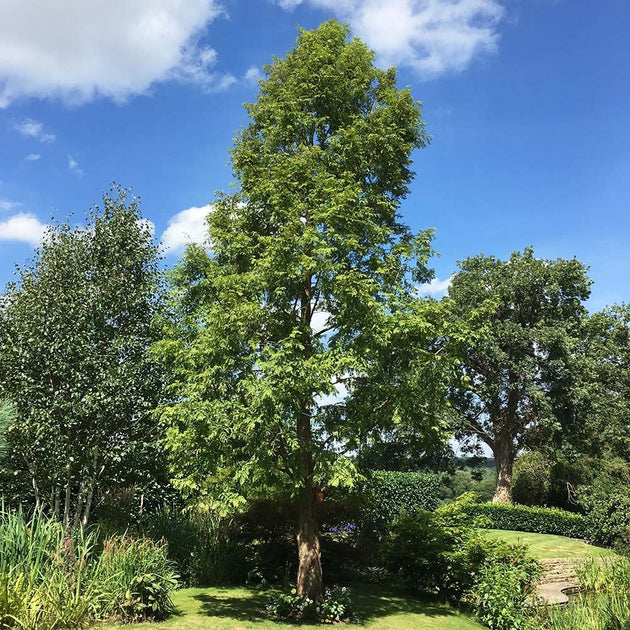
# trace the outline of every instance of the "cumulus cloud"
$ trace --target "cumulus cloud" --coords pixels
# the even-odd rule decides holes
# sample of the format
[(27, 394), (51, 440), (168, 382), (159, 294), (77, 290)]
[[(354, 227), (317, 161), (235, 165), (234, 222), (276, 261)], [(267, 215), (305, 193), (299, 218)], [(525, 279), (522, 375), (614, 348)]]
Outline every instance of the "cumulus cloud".
[(445, 295), (452, 282), (453, 276), (450, 276), (448, 279), (442, 280), (435, 278), (428, 283), (423, 284), (418, 287), (418, 294), (423, 295), (440, 296)]
[(29, 153), (24, 159), (27, 161), (38, 161), (41, 157), (41, 155), (36, 153)]
[[(54, 141), (56, 137), (55, 134), (45, 132), (43, 123), (28, 118), (15, 124), (15, 129), (22, 135), (26, 137), (31, 137), (36, 139), (43, 143), (50, 143)], [(0, 106), (2, 97), (0, 92)]]
[(217, 0), (131, 0), (108, 2), (87, 2), (83, 0), (65, 0), (61, 2), (43, 2), (39, 0), (21, 0), (17, 2), (0, 2), (0, 107), (6, 107), (15, 99), (27, 97), (55, 98), (72, 103), (82, 103), (101, 96), (121, 102), (133, 95), (146, 92), (154, 83), (173, 79), (200, 84), (205, 89), (210, 91), (227, 88), (235, 78), (210, 70), (216, 61), (216, 52), (198, 43), (205, 29), (222, 11)]
[(176, 253), (182, 251), (187, 243), (204, 243), (207, 233), (206, 218), (208, 214), (213, 208), (209, 205), (200, 207), (192, 207), (182, 211), (173, 216), (169, 221), (168, 225), (162, 236), (162, 245), (168, 253)]
[(77, 161), (70, 155), (68, 155), (68, 170), (72, 173), (78, 177), (82, 177), (84, 173), (80, 167)]
[(463, 71), (479, 53), (494, 52), (498, 44), (497, 26), (503, 16), (504, 11), (498, 0), (277, 0), (280, 6), (289, 10), (302, 3), (333, 12), (339, 18), (350, 23), (354, 32), (376, 51), (380, 65), (403, 65), (413, 68), (424, 78), (428, 79), (450, 71)]
[(40, 243), (44, 235), (46, 227), (33, 213), (19, 213), (10, 217), (6, 220), (0, 222), (0, 241), (16, 241), (25, 242), (35, 246)]

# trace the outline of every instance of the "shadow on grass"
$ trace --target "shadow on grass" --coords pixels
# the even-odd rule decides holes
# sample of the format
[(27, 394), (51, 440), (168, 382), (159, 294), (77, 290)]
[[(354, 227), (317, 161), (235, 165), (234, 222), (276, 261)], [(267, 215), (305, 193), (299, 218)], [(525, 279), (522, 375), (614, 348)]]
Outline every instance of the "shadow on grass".
[(430, 600), (419, 598), (407, 593), (370, 585), (363, 585), (353, 589), (352, 598), (353, 611), (361, 624), (378, 618), (402, 614), (422, 614), (428, 617), (450, 617), (459, 614), (454, 610)]
[[(454, 610), (426, 599), (420, 599), (411, 595), (372, 585), (361, 585), (352, 587), (352, 604), (357, 623), (361, 625), (379, 618), (400, 614), (422, 614), (430, 618), (449, 617), (457, 615)], [(202, 593), (192, 596), (195, 600), (201, 603), (200, 614), (212, 617), (228, 618), (242, 621), (261, 622), (269, 620), (263, 612), (265, 603), (270, 595), (270, 591), (250, 590), (248, 595), (235, 594), (231, 589), (218, 590), (216, 595)]]
[(259, 622), (267, 621), (267, 619), (262, 610), (269, 595), (252, 590), (250, 595), (246, 596), (234, 595), (230, 589), (221, 590), (217, 589), (217, 595), (201, 594), (193, 596), (195, 600), (201, 603), (199, 614), (208, 616), (228, 618), (242, 621)]

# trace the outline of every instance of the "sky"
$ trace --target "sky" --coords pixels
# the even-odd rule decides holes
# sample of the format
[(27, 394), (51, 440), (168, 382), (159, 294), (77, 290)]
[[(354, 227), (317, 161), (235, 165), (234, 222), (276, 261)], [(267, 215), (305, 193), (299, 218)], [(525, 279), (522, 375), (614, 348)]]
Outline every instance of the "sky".
[(502, 258), (529, 245), (543, 258), (576, 257), (589, 266), (593, 283), (590, 309), (630, 300), (630, 3), (625, 0), (147, 0), (0, 0), (0, 286), (12, 279), (15, 265), (29, 264), (48, 223), (73, 215), (76, 222), (116, 182), (133, 190), (164, 248), (167, 265), (175, 264), (186, 242), (202, 238), (204, 216), (217, 191), (229, 191), (234, 182), (228, 156), (236, 131), (248, 123), (243, 103), (255, 101), (263, 66), (293, 47), (299, 26), (309, 29), (332, 17), (343, 21), (375, 51), (379, 66), (397, 65), (400, 87), (409, 86), (415, 98), (423, 102), (423, 116), (433, 142), (413, 155), (416, 177), (400, 209), (404, 220), (414, 229), (435, 228), (436, 279), (426, 291), (437, 296), (444, 292), (459, 260), (481, 253)]

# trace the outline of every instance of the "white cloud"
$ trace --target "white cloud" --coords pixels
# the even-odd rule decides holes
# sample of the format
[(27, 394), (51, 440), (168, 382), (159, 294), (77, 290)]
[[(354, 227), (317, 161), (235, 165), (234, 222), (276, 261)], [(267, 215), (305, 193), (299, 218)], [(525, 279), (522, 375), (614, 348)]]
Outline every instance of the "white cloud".
[(24, 159), (27, 161), (38, 161), (41, 157), (41, 155), (36, 153), (29, 153)]
[(7, 200), (0, 200), (0, 211), (10, 211), (14, 210), (23, 204), (20, 203)]
[(192, 207), (182, 211), (173, 216), (169, 221), (168, 225), (162, 236), (162, 245), (168, 253), (176, 253), (182, 250), (189, 243), (202, 243), (206, 240), (207, 232), (206, 217), (213, 208), (209, 205), (199, 207)]
[[(43, 143), (50, 143), (54, 141), (56, 137), (55, 134), (45, 132), (43, 123), (35, 121), (31, 119), (26, 119), (21, 122), (14, 125), (15, 129), (24, 136), (37, 139)], [(0, 107), (2, 97), (0, 91)]]
[(417, 290), (419, 295), (423, 295), (440, 296), (445, 295), (452, 282), (453, 276), (451, 276), (444, 280), (440, 280), (437, 278), (432, 279), (431, 282), (420, 285)]
[(77, 161), (70, 155), (68, 155), (68, 170), (72, 173), (78, 177), (82, 177), (84, 173), (80, 167)]
[(331, 11), (340, 18), (350, 23), (354, 32), (376, 51), (379, 63), (385, 66), (402, 65), (415, 69), (423, 78), (428, 79), (450, 71), (463, 71), (479, 53), (496, 51), (498, 41), (497, 26), (505, 11), (498, 0), (278, 0), (278, 4), (285, 9), (291, 9), (305, 1), (315, 7)]
[(32, 245), (38, 245), (41, 241), (45, 233), (46, 227), (36, 216), (31, 213), (19, 213), (10, 217), (4, 221), (0, 221), (0, 241), (19, 241), (28, 243)]
[(44, 2), (40, 0), (21, 0), (17, 2), (0, 2), (0, 107), (6, 107), (16, 99), (28, 97), (54, 98), (73, 103), (82, 103), (101, 96), (120, 102), (135, 94), (145, 93), (154, 83), (173, 79), (197, 83), (209, 91), (227, 88), (235, 78), (210, 71), (216, 59), (216, 52), (199, 44), (205, 28), (222, 13), (218, 0), (118, 0), (110, 1), (63, 0)]
[(261, 70), (255, 66), (250, 66), (247, 70), (243, 76), (243, 79), (247, 82), (256, 85), (258, 81), (263, 76)]

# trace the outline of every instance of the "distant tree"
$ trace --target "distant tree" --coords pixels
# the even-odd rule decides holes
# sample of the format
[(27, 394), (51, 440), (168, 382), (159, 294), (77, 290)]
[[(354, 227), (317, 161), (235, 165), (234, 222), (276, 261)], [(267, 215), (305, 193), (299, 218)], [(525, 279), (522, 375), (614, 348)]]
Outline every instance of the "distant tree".
[(580, 337), (590, 283), (584, 265), (575, 259), (550, 261), (536, 258), (531, 248), (522, 253), (516, 252), (506, 261), (483, 255), (466, 259), (453, 279), (448, 296), (455, 317), (468, 318), (471, 310), (486, 302), (488, 306), (475, 321), (469, 345), (464, 345), (461, 359), (464, 378), (453, 385), (450, 398), (455, 413), (455, 428), (459, 437), (467, 444), (483, 442), (493, 453), (496, 469), (496, 487), (493, 502), (510, 502), (514, 459), (519, 450), (535, 442), (546, 428), (552, 432), (568, 420), (572, 405), (569, 400), (573, 383), (573, 355)]
[(19, 270), (19, 281), (8, 288), (0, 314), (0, 394), (14, 403), (16, 416), (5, 434), (17, 479), (30, 487), (36, 504), (45, 506), (68, 524), (72, 517), (87, 522), (96, 498), (108, 488), (133, 483), (156, 463), (156, 422), (149, 413), (158, 403), (161, 379), (154, 365), (147, 359), (146, 350), (155, 339), (151, 322), (158, 307), (157, 293), (159, 284), (158, 255), (149, 225), (141, 218), (136, 200), (128, 201), (124, 190), (116, 188), (103, 199), (103, 207), (91, 210), (87, 227), (73, 228), (66, 224), (50, 227), (32, 265)]
[(394, 395), (400, 391), (392, 375), (381, 388), (368, 389), (382, 371), (379, 360), (398, 331), (400, 317), (412, 302), (412, 281), (426, 281), (430, 234), (413, 235), (399, 220), (398, 208), (412, 177), (410, 153), (427, 142), (418, 106), (407, 89), (397, 89), (395, 71), (375, 68), (372, 53), (357, 39), (348, 42), (348, 29), (331, 21), (312, 31), (301, 31), (295, 48), (267, 67), (257, 103), (246, 106), (252, 121), (239, 135), (231, 157), (241, 192), (218, 200), (209, 216), (209, 248), (189, 247), (173, 276), (173, 320), (156, 352), (172, 370), (171, 401), (161, 414), (170, 424), (168, 442), (179, 486), (208, 508), (229, 512), (255, 497), (289, 497), (297, 503), (298, 595), (319, 600), (323, 592), (319, 539), (319, 505), (327, 488), (352, 485), (358, 476), (353, 456), (364, 436), (408, 416), (414, 401)]

